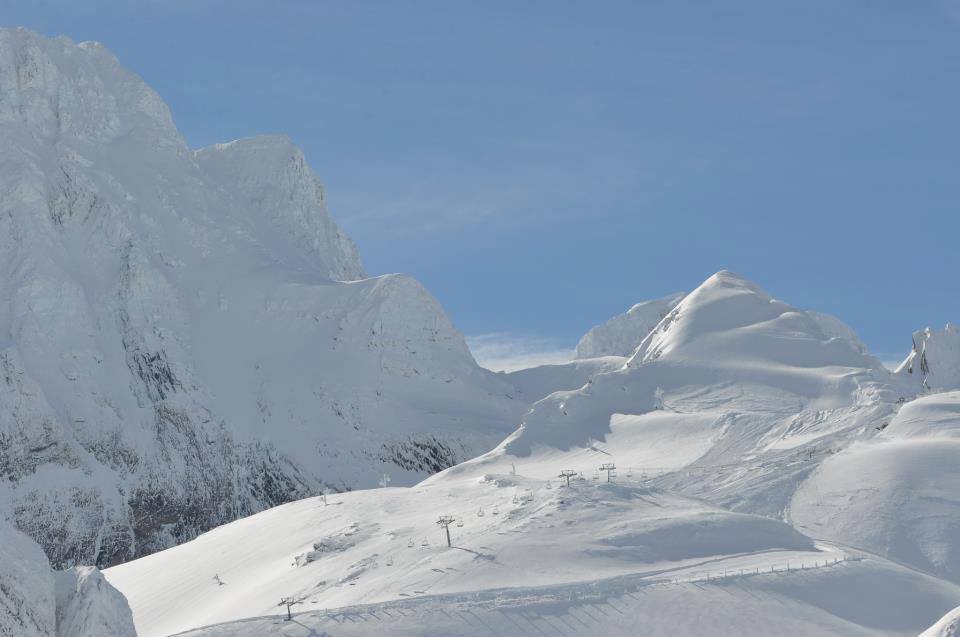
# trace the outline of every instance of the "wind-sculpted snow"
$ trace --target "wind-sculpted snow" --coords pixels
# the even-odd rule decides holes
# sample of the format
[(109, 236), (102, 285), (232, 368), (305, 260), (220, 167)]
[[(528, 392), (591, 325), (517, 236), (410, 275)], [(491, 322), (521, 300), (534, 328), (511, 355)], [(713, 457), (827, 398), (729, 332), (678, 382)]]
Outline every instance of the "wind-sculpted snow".
[(26, 536), (0, 521), (0, 634), (4, 637), (130, 637), (136, 636), (130, 608), (123, 596), (94, 567), (79, 567), (63, 572), (52, 572), (48, 561), (41, 548)]
[(896, 370), (897, 374), (919, 385), (922, 391), (939, 391), (960, 389), (960, 330), (954, 325), (948, 323), (942, 331), (929, 328), (913, 333), (911, 352)]
[(824, 462), (796, 494), (790, 509), (791, 520), (798, 526), (819, 537), (828, 537), (886, 555), (905, 563), (960, 581), (960, 503), (957, 499), (960, 486), (960, 391), (923, 397), (905, 404), (891, 421), (877, 424), (883, 430), (874, 439), (856, 444)]
[(580, 359), (560, 364), (543, 365), (505, 373), (506, 379), (517, 389), (518, 395), (524, 402), (533, 403), (556, 391), (569, 391), (579, 389), (599, 374), (614, 371), (625, 365), (627, 358), (618, 356), (607, 356), (598, 358)]
[(414, 280), (396, 275), (366, 279), (355, 247), (327, 215), (324, 190), (300, 151), (284, 136), (256, 137), (192, 152), (159, 97), (98, 44), (46, 38), (22, 29), (0, 29), (0, 477), (0, 513), (40, 543), (55, 567), (113, 564), (185, 541), (206, 530), (273, 505), (320, 492), (374, 485), (385, 471), (398, 484), (408, 484), (490, 448), (512, 429), (525, 408), (508, 383), (475, 365), (463, 339), (428, 292)]
[(131, 611), (126, 599), (112, 586), (106, 581), (100, 571), (93, 567), (81, 566), (56, 573), (57, 617), (57, 634), (64, 637), (87, 635), (91, 637), (136, 637)]
[(935, 624), (921, 634), (919, 637), (957, 637), (960, 633), (960, 606), (948, 613)]
[(672, 295), (658, 299), (640, 302), (631, 307), (626, 313), (615, 316), (604, 324), (594, 327), (581, 338), (576, 347), (576, 358), (581, 359), (588, 359), (609, 356), (629, 357), (643, 339), (684, 297), (684, 293), (677, 293)]

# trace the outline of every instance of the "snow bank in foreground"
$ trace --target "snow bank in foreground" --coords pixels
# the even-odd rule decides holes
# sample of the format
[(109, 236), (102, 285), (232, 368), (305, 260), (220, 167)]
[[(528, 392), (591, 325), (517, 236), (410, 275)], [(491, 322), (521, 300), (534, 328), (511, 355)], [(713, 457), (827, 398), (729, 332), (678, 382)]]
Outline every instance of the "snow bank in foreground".
[(39, 546), (23, 534), (0, 522), (0, 635), (29, 637), (54, 635), (55, 626), (55, 607), (53, 578), (46, 558)]
[(131, 610), (124, 596), (106, 581), (101, 572), (94, 567), (80, 566), (56, 573), (57, 623), (57, 634), (63, 636), (136, 637)]
[(25, 535), (0, 521), (0, 635), (22, 637), (135, 637), (132, 615), (125, 598), (93, 567), (78, 567), (62, 572), (52, 572), (48, 561), (41, 548)]
[(921, 629), (955, 603), (959, 588), (891, 564), (866, 560), (853, 560), (824, 568), (720, 577), (707, 582), (651, 583), (629, 578), (606, 579), (573, 586), (547, 586), (534, 589), (499, 589), (457, 596), (436, 596), (330, 610), (302, 607), (290, 623), (277, 615), (215, 626), (188, 633), (191, 637), (307, 637), (327, 634), (332, 637), (365, 637), (370, 634), (397, 637), (499, 636), (510, 637), (602, 635), (612, 637), (693, 637), (714, 636), (763, 637), (786, 635), (793, 637), (915, 637)]

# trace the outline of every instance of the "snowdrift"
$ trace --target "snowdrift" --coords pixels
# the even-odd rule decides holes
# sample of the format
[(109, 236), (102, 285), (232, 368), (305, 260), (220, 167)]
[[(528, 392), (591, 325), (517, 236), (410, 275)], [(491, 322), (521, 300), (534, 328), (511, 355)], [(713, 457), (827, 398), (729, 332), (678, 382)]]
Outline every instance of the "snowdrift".
[(130, 608), (125, 599), (117, 590), (104, 580), (103, 575), (94, 567), (78, 567), (62, 572), (52, 572), (49, 563), (38, 545), (23, 534), (0, 521), (0, 635), (15, 637), (136, 637)]
[(875, 439), (854, 445), (824, 462), (802, 486), (789, 509), (792, 521), (810, 534), (869, 549), (927, 571), (960, 581), (960, 503), (957, 499), (960, 485), (960, 391), (922, 397), (906, 404)]

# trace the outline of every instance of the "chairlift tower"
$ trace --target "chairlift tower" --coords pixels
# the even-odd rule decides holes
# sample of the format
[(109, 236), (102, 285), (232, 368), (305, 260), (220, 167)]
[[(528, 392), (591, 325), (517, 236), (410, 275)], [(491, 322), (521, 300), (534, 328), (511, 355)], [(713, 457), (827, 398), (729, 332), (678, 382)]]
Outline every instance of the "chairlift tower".
[(450, 524), (454, 523), (456, 521), (454, 517), (449, 515), (443, 515), (438, 518), (437, 524), (444, 528), (446, 533), (446, 537), (448, 548), (452, 546), (449, 528)]
[(576, 471), (568, 469), (563, 469), (558, 476), (558, 477), (566, 480), (566, 486), (570, 487), (570, 481), (571, 477), (575, 477), (578, 473)]
[(292, 619), (291, 608), (293, 605), (302, 603), (303, 600), (293, 597), (283, 597), (278, 605), (279, 606), (286, 606), (287, 612), (287, 616), (285, 621), (291, 621)]
[(599, 471), (607, 471), (607, 483), (611, 482), (611, 478), (616, 476), (615, 471), (616, 467), (614, 463), (604, 463), (599, 467)]

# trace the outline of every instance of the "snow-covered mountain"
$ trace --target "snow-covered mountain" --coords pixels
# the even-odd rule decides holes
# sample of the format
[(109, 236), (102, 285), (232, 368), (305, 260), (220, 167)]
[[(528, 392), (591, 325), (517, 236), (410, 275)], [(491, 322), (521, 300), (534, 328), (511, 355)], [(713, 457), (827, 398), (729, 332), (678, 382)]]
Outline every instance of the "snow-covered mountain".
[(0, 470), (0, 513), (40, 543), (54, 565), (112, 564), (184, 541), (207, 529), (282, 502), (333, 489), (374, 486), (384, 472), (406, 485), (494, 446), (526, 411), (508, 382), (476, 366), (463, 338), (425, 288), (407, 276), (365, 277), (355, 246), (328, 216), (323, 187), (291, 140), (281, 136), (258, 137), (192, 151), (179, 133), (163, 100), (101, 45), (46, 38), (22, 29), (1, 29), (0, 38)]
[[(141, 635), (373, 634), (635, 634), (641, 623), (652, 634), (915, 635), (926, 627), (950, 635), (960, 600), (960, 514), (955, 501), (960, 433), (960, 344), (956, 327), (915, 333), (912, 353), (894, 374), (873, 358), (851, 328), (832, 316), (795, 308), (734, 273), (721, 270), (691, 292), (639, 304), (584, 336), (571, 363), (497, 375), (477, 367), (462, 336), (422, 285), (401, 274), (367, 278), (355, 247), (328, 215), (323, 187), (289, 138), (268, 135), (191, 151), (159, 97), (101, 46), (0, 28), (0, 561), (0, 632), (33, 635), (131, 635), (131, 615)], [(296, 623), (276, 618), (281, 597), (295, 600)], [(436, 520), (448, 517), (454, 546), (448, 547)], [(395, 488), (369, 489), (389, 473)], [(82, 564), (115, 565), (103, 573)]]
[[(635, 634), (639, 624), (650, 634), (916, 635), (960, 603), (960, 583), (949, 568), (957, 540), (950, 494), (955, 488), (950, 467), (955, 422), (949, 394), (914, 400), (917, 388), (911, 380), (888, 371), (843, 324), (786, 304), (740, 276), (722, 270), (683, 298), (637, 345), (629, 358), (607, 357), (607, 366), (586, 364), (591, 376), (579, 388), (554, 392), (534, 404), (517, 429), (492, 451), (433, 475), (413, 488), (363, 491), (291, 503), (223, 527), (183, 545), (107, 570), (108, 579), (128, 596), (140, 631), (149, 636), (189, 629), (198, 636), (386, 632), (399, 635), (496, 634)], [(573, 382), (570, 366), (553, 366), (523, 380)], [(295, 625), (280, 621), (276, 605), (281, 597), (297, 599)], [(448, 548), (436, 520), (450, 515), (453, 546)], [(885, 449), (896, 447), (851, 465), (861, 450)], [(891, 463), (914, 444), (921, 455)], [(897, 511), (908, 494), (918, 501)]]

